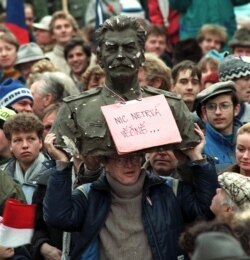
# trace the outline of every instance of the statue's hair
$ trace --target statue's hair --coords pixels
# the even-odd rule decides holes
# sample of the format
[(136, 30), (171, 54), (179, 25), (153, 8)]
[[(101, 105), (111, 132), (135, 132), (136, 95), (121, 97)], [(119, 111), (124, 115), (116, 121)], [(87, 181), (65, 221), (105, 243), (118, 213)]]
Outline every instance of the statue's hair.
[(146, 37), (146, 31), (134, 17), (129, 17), (122, 15), (118, 15), (120, 16), (114, 16), (109, 19), (106, 20), (96, 31), (96, 38), (98, 42), (100, 49), (102, 45), (104, 40), (104, 36), (107, 31), (122, 31), (128, 28), (134, 29), (136, 32), (138, 39), (139, 45), (143, 51)]

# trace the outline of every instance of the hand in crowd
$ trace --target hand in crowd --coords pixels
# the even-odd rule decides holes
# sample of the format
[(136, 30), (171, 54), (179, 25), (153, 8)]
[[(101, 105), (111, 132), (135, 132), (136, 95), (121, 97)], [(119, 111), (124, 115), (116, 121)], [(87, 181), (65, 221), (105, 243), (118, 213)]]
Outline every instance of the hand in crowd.
[(56, 135), (54, 133), (50, 133), (45, 137), (44, 144), (46, 149), (49, 154), (54, 160), (63, 161), (69, 161), (69, 159), (65, 152), (64, 152), (56, 147), (54, 144), (55, 139), (56, 141)]
[(200, 143), (194, 147), (189, 149), (187, 149), (180, 151), (175, 152), (175, 155), (180, 163), (184, 163), (187, 158), (187, 157), (192, 161), (199, 160), (203, 159), (202, 152), (206, 142), (205, 141), (205, 137), (203, 132), (196, 122), (194, 125), (194, 129), (196, 133), (200, 136)]
[(47, 243), (43, 243), (40, 249), (41, 253), (43, 256), (45, 260), (59, 260), (61, 259), (62, 251), (57, 248), (52, 246)]

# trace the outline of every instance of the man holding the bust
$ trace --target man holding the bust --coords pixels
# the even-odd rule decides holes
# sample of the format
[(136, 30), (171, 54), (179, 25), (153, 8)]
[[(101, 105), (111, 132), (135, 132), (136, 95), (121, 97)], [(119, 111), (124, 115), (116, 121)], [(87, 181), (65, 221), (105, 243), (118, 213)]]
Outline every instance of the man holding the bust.
[[(178, 238), (186, 222), (194, 221), (197, 217), (210, 218), (211, 214), (209, 207), (218, 185), (216, 173), (213, 164), (209, 163), (201, 153), (204, 145), (204, 135), (197, 125), (194, 127), (191, 115), (184, 103), (175, 94), (147, 87), (141, 90), (138, 83), (138, 71), (144, 60), (144, 50), (145, 32), (134, 19), (123, 16), (117, 16), (105, 21), (97, 31), (99, 46), (98, 59), (106, 74), (106, 80), (103, 88), (98, 88), (83, 93), (78, 97), (71, 97), (66, 99), (53, 128), (46, 138), (45, 144), (49, 153), (56, 161), (55, 167), (51, 169), (51, 175), (44, 202), (44, 218), (48, 224), (60, 229), (68, 231), (79, 231), (81, 234), (70, 256), (73, 259), (116, 259), (118, 254), (120, 259), (185, 259), (183, 253), (178, 246)], [(154, 148), (148, 146), (131, 148), (125, 152), (117, 146), (117, 137), (110, 129), (110, 122), (104, 112), (106, 106), (118, 107), (128, 106), (132, 103), (146, 102), (147, 97), (151, 97), (159, 94), (164, 95), (176, 121), (182, 141), (177, 142), (175, 138), (155, 145), (161, 149), (167, 147), (177, 150), (181, 149), (188, 159), (187, 165), (193, 169), (194, 177), (194, 185), (186, 185), (182, 182), (178, 183), (177, 189), (173, 190), (173, 182), (171, 178), (165, 179), (151, 175), (141, 168), (142, 154), (134, 151), (143, 151)], [(77, 150), (80, 154), (99, 156), (104, 166), (104, 171), (98, 180), (89, 185), (82, 185), (71, 194), (71, 164), (69, 160), (69, 155), (74, 155)], [(162, 131), (160, 123), (157, 130)]]

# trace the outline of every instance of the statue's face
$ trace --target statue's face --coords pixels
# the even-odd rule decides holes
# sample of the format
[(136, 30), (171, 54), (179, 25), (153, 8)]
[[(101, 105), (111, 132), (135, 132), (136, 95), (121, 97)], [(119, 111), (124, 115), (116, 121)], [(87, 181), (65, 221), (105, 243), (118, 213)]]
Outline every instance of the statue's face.
[(124, 78), (130, 77), (138, 74), (138, 70), (141, 65), (142, 55), (140, 47), (138, 43), (136, 32), (132, 29), (126, 29), (120, 32), (116, 31), (107, 31), (104, 38), (104, 42), (101, 48), (101, 62), (104, 69), (108, 77), (113, 78), (119, 77)]

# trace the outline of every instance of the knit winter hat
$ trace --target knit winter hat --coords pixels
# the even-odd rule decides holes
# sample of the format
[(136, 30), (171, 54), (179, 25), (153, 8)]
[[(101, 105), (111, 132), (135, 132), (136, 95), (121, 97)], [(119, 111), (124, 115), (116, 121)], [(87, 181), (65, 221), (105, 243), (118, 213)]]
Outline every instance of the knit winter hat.
[(219, 61), (219, 67), (218, 65), (219, 75), (219, 80), (222, 81), (226, 81), (230, 80), (239, 79), (243, 77), (250, 76), (250, 58), (245, 56), (238, 57), (233, 55), (227, 55), (223, 60)]
[(240, 207), (246, 202), (250, 202), (250, 177), (245, 176), (238, 173), (232, 172), (224, 172), (224, 173), (218, 176), (219, 183), (221, 187), (225, 190), (233, 201)]
[(9, 118), (15, 115), (17, 113), (13, 110), (5, 107), (0, 107), (0, 129), (4, 128), (3, 127), (4, 122)]
[(0, 86), (0, 106), (7, 107), (5, 106), (9, 106), (20, 100), (27, 98), (33, 101), (33, 98), (31, 93), (27, 86), (22, 83), (21, 81), (12, 79), (8, 78), (10, 79), (6, 79)]

